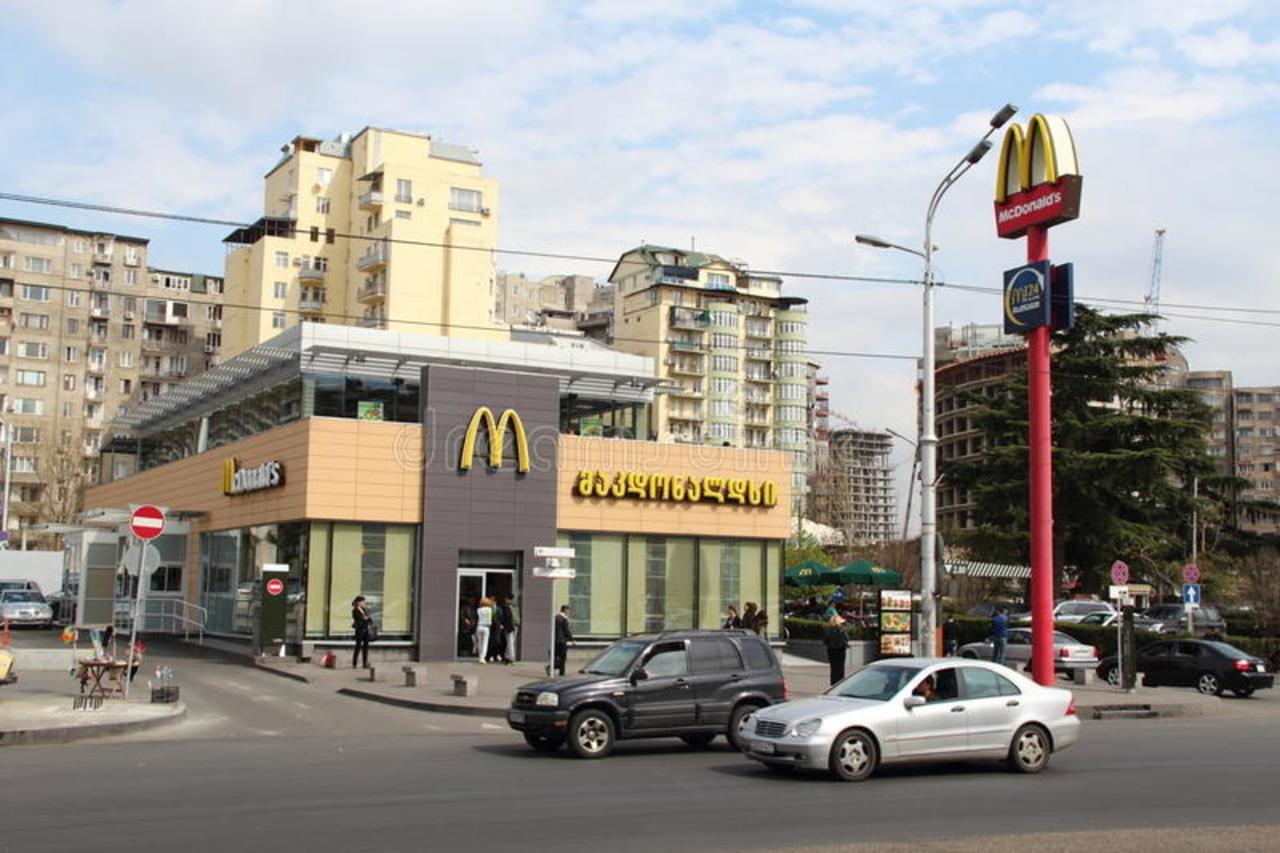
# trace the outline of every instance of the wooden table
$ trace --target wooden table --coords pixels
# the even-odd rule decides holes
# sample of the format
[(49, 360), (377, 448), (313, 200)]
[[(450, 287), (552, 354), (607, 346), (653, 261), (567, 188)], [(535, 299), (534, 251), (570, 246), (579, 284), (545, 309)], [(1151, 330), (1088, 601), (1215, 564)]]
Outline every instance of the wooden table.
[[(123, 694), (123, 675), (128, 666), (127, 660), (81, 660), (76, 663), (80, 669), (79, 675), (82, 686), (88, 685), (87, 696), (106, 696)], [(103, 684), (104, 676), (110, 676), (107, 684)]]

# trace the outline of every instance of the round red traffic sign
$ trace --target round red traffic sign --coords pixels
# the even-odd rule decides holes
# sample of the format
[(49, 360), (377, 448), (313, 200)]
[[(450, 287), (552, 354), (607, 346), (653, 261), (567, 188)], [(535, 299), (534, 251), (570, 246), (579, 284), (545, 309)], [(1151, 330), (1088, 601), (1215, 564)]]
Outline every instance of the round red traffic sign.
[(1187, 564), (1183, 570), (1183, 579), (1185, 584), (1197, 584), (1200, 580), (1200, 571), (1195, 564)]
[(274, 578), (267, 581), (265, 587), (267, 593), (272, 596), (280, 595), (285, 590), (285, 582), (277, 578)]
[(165, 519), (163, 511), (154, 505), (143, 505), (136, 508), (131, 515), (130, 524), (130, 529), (133, 535), (142, 540), (151, 540), (162, 534), (165, 527)]
[(1116, 560), (1111, 567), (1111, 577), (1113, 585), (1122, 586), (1127, 584), (1130, 576), (1130, 570), (1127, 564), (1120, 560)]

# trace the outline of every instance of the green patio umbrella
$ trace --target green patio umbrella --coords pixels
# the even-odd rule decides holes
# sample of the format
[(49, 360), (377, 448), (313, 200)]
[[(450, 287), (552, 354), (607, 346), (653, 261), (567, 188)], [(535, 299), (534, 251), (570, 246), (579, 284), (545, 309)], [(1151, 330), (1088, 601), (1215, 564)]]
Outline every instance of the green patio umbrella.
[(831, 567), (814, 560), (807, 560), (786, 568), (784, 572), (784, 579), (786, 584), (798, 586), (814, 585), (824, 583), (823, 578), (824, 574), (832, 571)]
[(902, 580), (901, 574), (893, 570), (879, 566), (869, 560), (861, 559), (834, 569), (829, 569), (823, 577), (827, 582), (842, 585), (878, 585), (882, 586), (900, 584)]

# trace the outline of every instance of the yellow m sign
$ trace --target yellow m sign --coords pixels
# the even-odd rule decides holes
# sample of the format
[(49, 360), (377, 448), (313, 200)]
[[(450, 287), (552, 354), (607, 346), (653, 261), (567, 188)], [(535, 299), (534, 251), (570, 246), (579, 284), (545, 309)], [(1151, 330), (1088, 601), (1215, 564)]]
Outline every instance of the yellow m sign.
[(1037, 114), (1028, 123), (1026, 132), (1016, 123), (1011, 125), (1005, 133), (997, 166), (995, 197), (997, 203), (1005, 202), (1009, 196), (1042, 184), (1056, 183), (1060, 177), (1080, 174), (1074, 139), (1066, 122), (1062, 117)]
[(502, 464), (504, 440), (508, 425), (512, 427), (515, 436), (517, 457), (517, 470), (521, 473), (527, 473), (530, 469), (530, 461), (527, 437), (520, 416), (512, 409), (505, 409), (496, 421), (492, 412), (488, 407), (481, 406), (477, 409), (471, 419), (465, 434), (461, 452), (460, 470), (469, 470), (473, 465), (477, 435), (482, 423), (486, 427), (489, 441), (489, 466), (498, 469)]

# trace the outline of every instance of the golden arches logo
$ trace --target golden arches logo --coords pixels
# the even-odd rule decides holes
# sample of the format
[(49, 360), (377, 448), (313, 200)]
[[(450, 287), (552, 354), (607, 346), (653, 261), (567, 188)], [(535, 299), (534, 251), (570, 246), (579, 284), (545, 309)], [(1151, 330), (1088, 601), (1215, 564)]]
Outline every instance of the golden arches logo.
[(465, 434), (461, 452), (460, 470), (469, 470), (473, 464), (478, 431), (482, 423), (486, 428), (489, 441), (489, 458), (488, 463), (491, 468), (500, 468), (502, 464), (504, 441), (508, 425), (513, 429), (516, 443), (517, 471), (526, 474), (530, 469), (530, 458), (527, 438), (520, 416), (512, 409), (505, 409), (495, 421), (492, 411), (488, 407), (482, 406), (477, 409), (471, 419)]
[(1061, 117), (1036, 114), (1029, 120), (1025, 134), (1021, 126), (1013, 123), (1005, 133), (997, 166), (995, 200), (998, 204), (1006, 201), (1008, 197), (1043, 184), (1052, 184), (1067, 175), (1080, 176), (1080, 169), (1073, 136), (1065, 120)]

